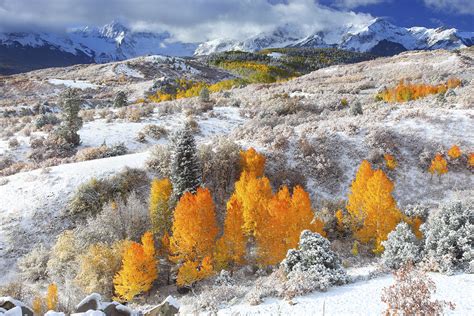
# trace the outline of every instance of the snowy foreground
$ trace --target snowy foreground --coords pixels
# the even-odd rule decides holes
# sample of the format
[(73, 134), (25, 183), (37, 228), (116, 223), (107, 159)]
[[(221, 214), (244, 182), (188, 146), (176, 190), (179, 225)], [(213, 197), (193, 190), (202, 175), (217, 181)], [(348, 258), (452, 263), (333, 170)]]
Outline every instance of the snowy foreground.
[[(393, 277), (389, 275), (366, 281), (361, 281), (348, 285), (332, 288), (323, 293), (319, 292), (315, 292), (306, 296), (295, 298), (290, 302), (278, 299), (267, 299), (262, 304), (255, 306), (251, 306), (247, 304), (239, 304), (223, 309), (218, 312), (219, 315), (330, 315), (381, 315), (385, 310), (386, 306), (380, 299), (381, 292), (383, 288), (393, 284)], [(463, 274), (448, 276), (436, 273), (430, 273), (430, 277), (435, 281), (437, 288), (437, 293), (433, 296), (437, 299), (454, 302), (457, 308), (453, 311), (447, 311), (447, 315), (474, 315), (474, 304), (473, 300), (474, 288), (474, 275), (470, 274)]]

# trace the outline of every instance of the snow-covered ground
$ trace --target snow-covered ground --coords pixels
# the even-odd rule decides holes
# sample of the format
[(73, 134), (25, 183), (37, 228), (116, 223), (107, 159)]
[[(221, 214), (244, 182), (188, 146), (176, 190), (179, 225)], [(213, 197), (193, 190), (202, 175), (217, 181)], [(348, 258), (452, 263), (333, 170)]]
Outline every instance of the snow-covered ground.
[[(326, 292), (315, 292), (311, 294), (293, 299), (291, 302), (274, 298), (266, 299), (262, 304), (255, 306), (247, 304), (239, 304), (219, 310), (218, 315), (293, 315), (297, 316), (304, 315), (332, 315), (337, 316), (382, 315), (387, 305), (380, 300), (382, 289), (394, 283), (393, 276), (388, 275), (366, 281), (361, 281), (343, 286), (331, 288)], [(450, 276), (430, 272), (430, 277), (435, 281), (437, 288), (434, 298), (453, 302), (456, 306), (454, 311), (446, 310), (446, 315), (474, 315), (473, 295), (474, 291), (474, 274), (461, 274)]]
[(79, 80), (71, 80), (53, 79), (49, 79), (48, 82), (53, 85), (63, 85), (69, 88), (75, 88), (83, 90), (86, 89), (96, 89), (100, 86), (93, 84), (87, 81)]

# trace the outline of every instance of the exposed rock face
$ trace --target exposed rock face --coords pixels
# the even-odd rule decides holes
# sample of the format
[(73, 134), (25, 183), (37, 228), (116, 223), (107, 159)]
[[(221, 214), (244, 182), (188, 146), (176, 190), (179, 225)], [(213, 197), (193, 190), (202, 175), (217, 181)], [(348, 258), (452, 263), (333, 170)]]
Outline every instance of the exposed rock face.
[(6, 316), (7, 315), (15, 316), (19, 314), (19, 316), (23, 315), (24, 316), (34, 316), (34, 314), (32, 310), (23, 303), (10, 297), (0, 297), (0, 316), (3, 310)]

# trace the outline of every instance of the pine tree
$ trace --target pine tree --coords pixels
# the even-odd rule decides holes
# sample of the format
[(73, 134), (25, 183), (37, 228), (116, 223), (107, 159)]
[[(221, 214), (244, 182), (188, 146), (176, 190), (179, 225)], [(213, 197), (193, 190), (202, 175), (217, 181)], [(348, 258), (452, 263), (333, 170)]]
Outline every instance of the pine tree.
[(156, 280), (158, 274), (157, 267), (157, 262), (155, 256), (155, 250), (153, 236), (151, 232), (146, 232), (142, 237), (142, 244), (132, 242), (125, 248), (122, 261), (122, 269), (115, 275), (114, 280), (115, 291), (117, 295), (117, 299), (124, 301), (128, 301), (132, 299), (137, 295), (149, 291), (152, 287), (153, 282)]
[(56, 310), (58, 303), (58, 293), (57, 286), (53, 283), (48, 286), (47, 293), (46, 301), (47, 305), (47, 309), (52, 311)]
[(210, 101), (210, 97), (209, 90), (206, 86), (202, 88), (199, 94), (199, 97), (200, 101), (206, 103)]
[(178, 200), (185, 192), (195, 193), (197, 189), (201, 184), (201, 174), (200, 165), (198, 159), (195, 141), (192, 132), (191, 125), (187, 124), (172, 137), (171, 181), (173, 186), (174, 199)]
[(390, 232), (386, 241), (382, 242), (382, 244), (385, 249), (381, 257), (383, 264), (392, 269), (397, 269), (409, 262), (414, 263), (418, 262), (421, 257), (421, 248), (418, 240), (408, 224), (401, 221), (392, 232)]
[(172, 192), (172, 187), (171, 183), (169, 179), (165, 178), (160, 180), (156, 179), (153, 180), (151, 185), (149, 201), (149, 209), (151, 222), (152, 226), (152, 231), (158, 239), (162, 239), (165, 234), (170, 232), (172, 223), (172, 210), (170, 206), (170, 199)]
[(82, 118), (79, 115), (79, 113), (82, 101), (79, 96), (77, 89), (68, 89), (61, 95), (60, 104), (62, 121), (61, 125), (57, 131), (58, 135), (64, 139), (68, 143), (77, 146), (80, 144), (80, 137), (78, 133), (77, 133), (81, 128), (83, 124)]
[(177, 261), (199, 261), (207, 256), (211, 256), (218, 232), (214, 203), (210, 191), (204, 188), (198, 188), (195, 194), (187, 192), (182, 196), (177, 205), (174, 212), (174, 220), (172, 228), (173, 233), (170, 239), (170, 246), (172, 254), (172, 260)]
[(119, 108), (123, 107), (128, 105), (128, 97), (125, 91), (119, 91), (116, 95), (115, 99), (114, 100), (114, 107)]

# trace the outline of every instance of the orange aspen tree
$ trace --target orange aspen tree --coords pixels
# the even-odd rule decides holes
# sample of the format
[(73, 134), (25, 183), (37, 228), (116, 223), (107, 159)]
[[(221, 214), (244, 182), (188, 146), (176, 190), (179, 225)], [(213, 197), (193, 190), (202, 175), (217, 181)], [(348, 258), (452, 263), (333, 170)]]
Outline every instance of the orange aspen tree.
[(172, 222), (172, 211), (169, 204), (170, 197), (172, 193), (172, 185), (169, 179), (165, 178), (166, 179), (154, 179), (151, 184), (149, 203), (149, 210), (152, 227), (152, 230), (156, 237), (160, 239), (166, 234), (164, 233), (169, 233), (171, 228)]
[(364, 195), (366, 191), (367, 181), (373, 176), (374, 172), (370, 164), (367, 160), (363, 160), (356, 174), (355, 180), (352, 183), (348, 200), (347, 209), (352, 218), (357, 224), (364, 220), (365, 213), (363, 209), (364, 199)]
[(157, 261), (155, 257), (155, 250), (153, 236), (151, 232), (146, 232), (142, 237), (142, 244), (134, 242), (129, 243), (125, 248), (122, 261), (122, 269), (115, 275), (114, 280), (115, 291), (119, 300), (124, 301), (129, 301), (139, 294), (149, 291), (152, 287), (153, 283), (156, 279), (158, 274), (157, 265)]
[(394, 155), (386, 154), (385, 153), (384, 157), (386, 164), (387, 168), (391, 169), (389, 170), (394, 170), (397, 166), (398, 163), (397, 162), (393, 156)]
[(265, 164), (266, 160), (264, 156), (256, 152), (257, 151), (253, 148), (248, 149), (248, 150), (240, 152), (242, 168), (243, 170), (253, 174), (255, 177), (259, 177), (263, 176)]
[(37, 296), (33, 299), (32, 306), (32, 308), (35, 315), (43, 315), (44, 313), (44, 309), (43, 300), (41, 297)]
[(224, 231), (222, 236), (218, 241), (216, 246), (215, 261), (219, 268), (231, 268), (236, 265), (245, 264), (245, 258), (247, 239), (242, 228), (244, 224), (242, 210), (242, 206), (234, 193), (227, 203), (227, 211), (224, 226)]
[(179, 286), (187, 285), (191, 285), (197, 281), (206, 277), (212, 273), (212, 255), (218, 232), (214, 203), (210, 191), (204, 188), (198, 188), (195, 194), (187, 192), (181, 197), (174, 212), (174, 220), (172, 229), (173, 234), (170, 240), (171, 260), (183, 263), (178, 272), (177, 282)]
[(363, 227), (354, 234), (363, 243), (374, 242), (374, 252), (379, 253), (383, 251), (383, 247), (381, 242), (386, 240), (388, 234), (393, 230), (403, 217), (401, 212), (397, 209), (395, 200), (392, 195), (394, 185), (382, 170), (376, 170), (373, 175), (366, 183), (366, 190), (363, 196), (363, 204), (362, 209), (364, 213)]
[(448, 172), (446, 159), (444, 159), (442, 155), (438, 153), (435, 156), (431, 163), (429, 170), (429, 172), (433, 174), (437, 173), (439, 177), (440, 176)]
[(172, 230), (173, 233), (170, 239), (170, 246), (172, 253), (172, 259), (176, 262), (181, 260), (190, 261), (202, 260), (205, 256), (211, 256), (218, 232), (214, 203), (210, 191), (205, 188), (198, 188), (195, 194), (187, 192), (182, 196), (178, 203), (174, 212), (174, 220)]
[(462, 153), (459, 147), (460, 146), (454, 145), (448, 150), (447, 155), (452, 159), (456, 159), (460, 157), (461, 157)]
[(57, 286), (53, 283), (48, 286), (46, 300), (47, 309), (52, 311), (56, 310), (58, 303), (58, 291)]
[(470, 167), (474, 167), (474, 153), (470, 153), (468, 159), (468, 166)]

